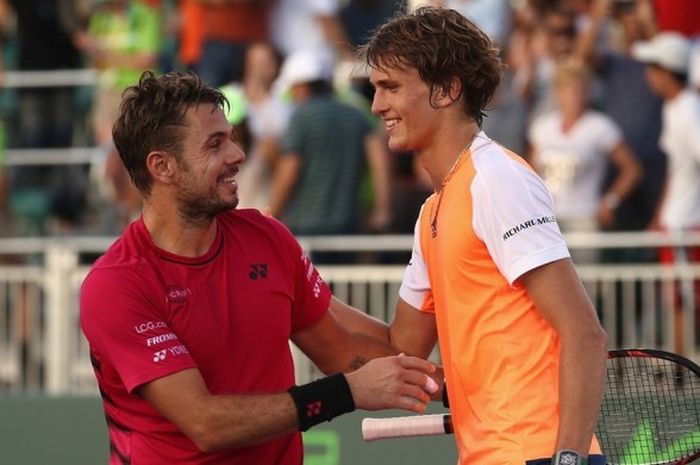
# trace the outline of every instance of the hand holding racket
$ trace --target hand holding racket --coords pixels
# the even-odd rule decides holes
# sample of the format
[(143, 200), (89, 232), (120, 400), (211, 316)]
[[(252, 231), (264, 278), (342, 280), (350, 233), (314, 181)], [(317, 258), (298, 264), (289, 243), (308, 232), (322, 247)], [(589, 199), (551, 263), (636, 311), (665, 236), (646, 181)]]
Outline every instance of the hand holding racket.
[[(691, 361), (675, 354), (658, 350), (644, 349), (621, 349), (609, 351), (605, 390), (596, 431), (609, 465), (685, 465), (700, 457), (700, 367)], [(450, 414), (437, 414), (411, 417), (383, 418), (367, 418), (362, 421), (363, 438), (369, 441), (384, 438), (446, 434), (453, 433)]]

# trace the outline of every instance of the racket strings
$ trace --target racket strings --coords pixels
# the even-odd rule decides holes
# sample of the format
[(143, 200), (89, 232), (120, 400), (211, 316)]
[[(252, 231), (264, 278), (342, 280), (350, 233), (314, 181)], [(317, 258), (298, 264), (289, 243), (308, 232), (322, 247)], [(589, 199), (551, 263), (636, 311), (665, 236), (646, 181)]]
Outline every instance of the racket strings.
[(700, 377), (686, 367), (665, 359), (645, 357), (622, 357), (608, 360), (606, 389), (598, 422), (597, 433), (610, 465), (642, 465), (669, 464), (694, 455), (700, 450)]

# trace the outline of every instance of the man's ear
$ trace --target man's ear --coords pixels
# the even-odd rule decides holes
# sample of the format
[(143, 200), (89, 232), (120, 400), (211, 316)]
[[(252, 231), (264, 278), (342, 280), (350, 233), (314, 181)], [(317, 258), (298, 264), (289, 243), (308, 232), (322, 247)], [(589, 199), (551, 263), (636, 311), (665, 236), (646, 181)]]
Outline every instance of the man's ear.
[(174, 157), (166, 152), (160, 151), (154, 151), (147, 154), (146, 165), (148, 170), (153, 178), (164, 184), (169, 184), (173, 182), (174, 175), (176, 172), (176, 162)]
[(433, 101), (435, 107), (440, 108), (446, 107), (451, 105), (459, 100), (462, 94), (462, 87), (461, 82), (457, 77), (453, 77), (447, 85), (443, 86), (434, 86)]

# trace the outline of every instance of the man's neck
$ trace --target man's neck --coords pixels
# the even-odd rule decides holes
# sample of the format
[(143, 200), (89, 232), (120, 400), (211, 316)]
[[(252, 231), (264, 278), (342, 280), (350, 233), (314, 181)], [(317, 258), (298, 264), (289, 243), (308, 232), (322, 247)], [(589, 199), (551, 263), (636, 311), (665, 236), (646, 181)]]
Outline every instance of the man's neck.
[(431, 146), (419, 151), (418, 157), (421, 164), (429, 174), (435, 191), (439, 191), (445, 179), (455, 166), (459, 158), (465, 150), (469, 148), (480, 129), (474, 121), (462, 124), (455, 128), (450, 128), (446, 126), (434, 138), (434, 142)]
[(205, 222), (189, 222), (181, 217), (177, 212), (170, 209), (160, 209), (146, 203), (143, 210), (143, 221), (155, 245), (171, 253), (185, 257), (195, 257), (203, 255), (209, 250), (215, 239), (217, 230), (217, 223), (215, 218)]

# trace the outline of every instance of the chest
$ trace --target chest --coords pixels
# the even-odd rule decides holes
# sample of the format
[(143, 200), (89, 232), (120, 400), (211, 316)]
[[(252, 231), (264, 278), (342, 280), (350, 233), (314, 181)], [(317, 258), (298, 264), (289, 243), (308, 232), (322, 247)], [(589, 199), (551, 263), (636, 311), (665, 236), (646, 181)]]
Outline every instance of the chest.
[[(207, 360), (219, 360), (219, 364), (229, 364), (233, 367), (264, 360), (268, 354), (286, 350), (291, 330), (291, 319), (293, 296), (293, 286), (285, 263), (271, 251), (252, 251), (238, 250), (235, 257), (220, 256), (210, 263), (196, 266), (177, 264), (165, 264), (162, 268), (156, 297), (160, 302), (163, 318), (196, 360), (206, 372)], [(260, 346), (268, 348), (270, 352), (259, 350)]]
[(491, 262), (487, 248), (475, 229), (473, 200), (469, 187), (469, 180), (460, 176), (451, 182), (439, 193), (427, 202), (421, 218), (421, 245), (432, 281), (446, 280), (450, 281), (459, 280), (478, 271), (481, 267), (486, 266)]

